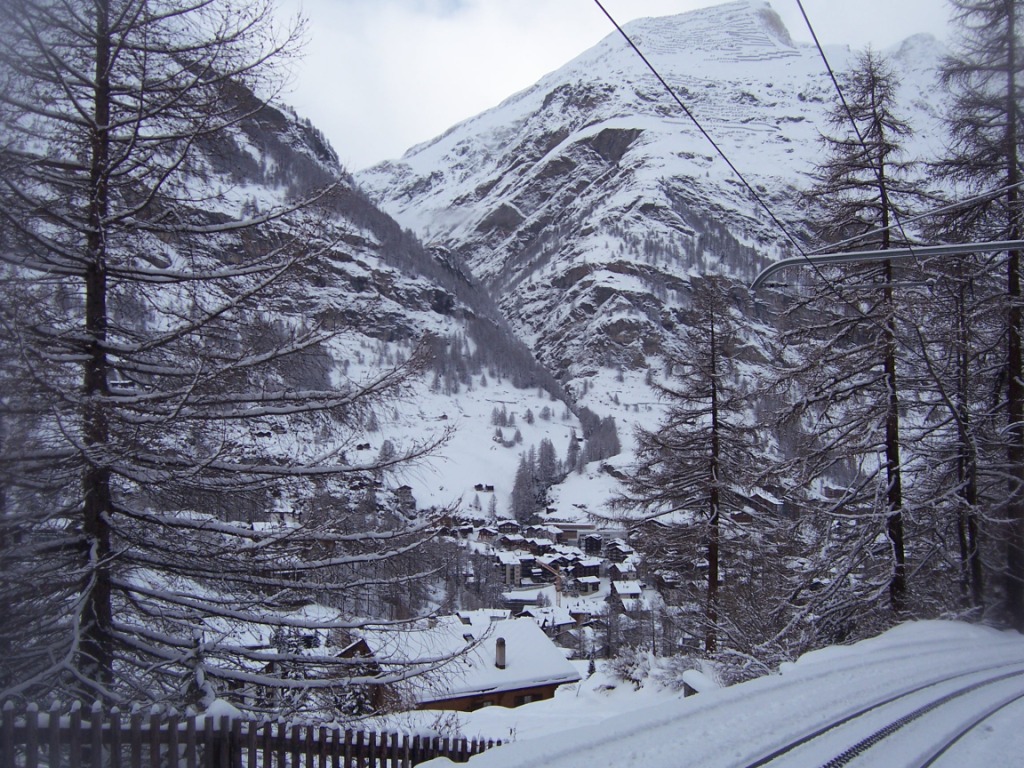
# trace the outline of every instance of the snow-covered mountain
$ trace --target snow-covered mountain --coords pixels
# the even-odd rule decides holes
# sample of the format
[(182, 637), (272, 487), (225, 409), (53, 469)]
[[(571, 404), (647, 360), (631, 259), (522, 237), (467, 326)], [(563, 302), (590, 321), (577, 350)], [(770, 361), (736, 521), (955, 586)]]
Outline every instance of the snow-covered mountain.
[[(300, 365), (284, 366), (280, 375), (294, 385), (305, 376), (328, 376), (338, 387), (370, 380), (409, 357), (420, 343), (428, 346), (424, 374), (410, 383), (404, 397), (377, 411), (352, 438), (346, 453), (351, 461), (371, 460), (387, 448), (429, 443), (452, 432), (440, 451), (386, 480), (390, 491), (408, 485), (419, 509), (458, 503), (485, 509), (493, 495), (498, 513), (505, 514), (520, 453), (549, 439), (563, 457), (578, 421), (561, 401), (561, 389), (514, 333), (486, 289), (441, 249), (430, 249), (372, 203), (339, 164), (336, 153), (312, 124), (286, 109), (260, 105), (241, 87), (230, 95), (249, 116), (201, 146), (205, 173), (191, 182), (207, 205), (201, 215), (216, 221), (242, 216), (257, 217), (334, 187), (285, 223), (276, 221), (245, 236), (277, 242), (297, 238), (317, 258), (301, 268), (304, 272), (264, 299), (261, 321), (289, 327), (314, 324), (336, 331), (322, 355)], [(518, 424), (505, 430), (504, 441), (496, 441), (490, 414), (500, 407)], [(221, 249), (228, 259), (233, 249), (257, 249), (267, 244), (242, 239)], [(280, 433), (271, 439), (287, 445), (292, 437)], [(484, 483), (493, 491), (478, 495), (473, 488)]]
[[(433, 247), (442, 248), (484, 282), (536, 356), (566, 384), (593, 374), (599, 366), (647, 367), (671, 338), (680, 307), (686, 306), (690, 275), (709, 272), (749, 279), (766, 263), (790, 252), (788, 239), (622, 37), (616, 32), (534, 85), (406, 154), (358, 174), (357, 181), (389, 213)], [(819, 157), (819, 138), (835, 89), (815, 47), (796, 43), (768, 2), (742, 0), (671, 17), (636, 20), (624, 28), (720, 148), (797, 239), (802, 235), (796, 192)], [(944, 49), (934, 38), (920, 34), (885, 52), (902, 79), (901, 101), (908, 121), (915, 127), (914, 154), (933, 155), (941, 143), (934, 69)], [(833, 46), (825, 52), (839, 74), (851, 63), (855, 51)]]
[[(358, 377), (409, 352), (414, 340), (428, 334), (436, 338), (434, 371), (359, 444), (376, 453), (388, 439), (428, 439), (448, 427), (457, 429), (440, 456), (395, 481), (411, 484), (419, 506), (477, 501), (476, 485), (495, 486), (498, 513), (506, 514), (519, 455), (548, 438), (562, 457), (579, 422), (565, 405), (551, 401), (560, 391), (550, 372), (569, 385), (576, 405), (615, 416), (628, 451), (631, 424), (655, 427), (661, 408), (642, 380), (679, 323), (685, 322), (691, 276), (708, 270), (749, 278), (768, 260), (786, 253), (785, 238), (617, 33), (501, 105), (408, 152), (404, 158), (349, 178), (314, 126), (284, 111), (264, 110), (213, 152), (225, 192), (258, 212), (338, 177), (338, 189), (316, 207), (318, 240), (330, 243), (331, 257), (303, 294), (276, 297), (277, 308), (345, 329), (334, 351), (336, 369)], [(768, 3), (746, 0), (698, 12), (631, 23), (626, 29), (726, 153), (785, 222), (800, 221), (793, 192), (816, 159), (818, 131), (833, 88), (815, 49), (795, 44)], [(928, 100), (940, 45), (919, 35), (888, 53), (904, 79), (904, 105), (919, 131), (915, 146), (923, 156), (936, 147), (938, 105)], [(510, 446), (514, 428), (497, 441), (490, 413), (499, 407), (518, 417), (522, 442)], [(580, 506), (581, 494), (555, 486), (548, 501), (562, 515)], [(840, 72), (853, 54), (846, 48), (829, 49), (831, 63)], [(596, 467), (582, 479), (609, 479)], [(551, 420), (525, 418), (549, 409)], [(591, 508), (602, 500), (585, 493)]]

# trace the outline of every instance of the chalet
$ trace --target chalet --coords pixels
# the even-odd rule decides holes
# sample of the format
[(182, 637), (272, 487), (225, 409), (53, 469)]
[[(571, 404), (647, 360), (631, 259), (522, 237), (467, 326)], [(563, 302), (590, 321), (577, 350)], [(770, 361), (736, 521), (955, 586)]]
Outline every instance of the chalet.
[(631, 546), (621, 539), (617, 539), (608, 543), (606, 547), (605, 554), (606, 558), (614, 563), (621, 563), (636, 552)]
[(538, 562), (558, 570), (566, 570), (574, 561), (570, 556), (556, 552), (543, 555), (538, 557)]
[(581, 536), (594, 532), (595, 528), (593, 524), (585, 522), (573, 521), (562, 521), (556, 520), (551, 522), (551, 525), (558, 528), (562, 533), (560, 540), (568, 544), (577, 544)]
[(784, 502), (772, 494), (762, 490), (754, 492), (750, 497), (750, 501), (755, 508), (777, 516), (784, 514), (785, 510), (785, 506)]
[(519, 523), (514, 520), (502, 520), (497, 523), (497, 529), (500, 534), (519, 534), (521, 529)]
[(550, 639), (563, 648), (573, 648), (578, 646), (578, 638), (573, 631), (577, 626), (575, 619), (565, 607), (544, 607), (528, 608), (521, 613), (520, 617), (532, 619)]
[(582, 559), (586, 557), (585, 553), (580, 549), (574, 545), (560, 544), (555, 544), (555, 551), (566, 556), (571, 560), (575, 560)]
[(639, 556), (633, 555), (620, 562), (614, 562), (609, 566), (608, 573), (609, 577), (619, 581), (634, 580), (638, 577)]
[(501, 534), (495, 541), (496, 546), (511, 550), (526, 549), (526, 539), (522, 535), (515, 533), (509, 534)]
[(659, 591), (680, 589), (684, 585), (684, 581), (679, 573), (673, 570), (662, 569), (655, 572), (654, 576), (655, 584)]
[(603, 545), (603, 539), (601, 535), (596, 533), (590, 533), (580, 537), (579, 545), (588, 556), (600, 555)]
[[(345, 699), (341, 707), (349, 714), (360, 715), (379, 711), (388, 706), (394, 706), (397, 702), (394, 692), (386, 686), (349, 684), (343, 694)], [(351, 669), (352, 677), (375, 677), (381, 673), (380, 665), (374, 660), (372, 652), (365, 639), (359, 638), (350, 643), (337, 654), (337, 658), (361, 661)]]
[(568, 562), (564, 556), (553, 554), (549, 554), (536, 557), (539, 572), (538, 576), (540, 580), (549, 583), (561, 580), (564, 585), (564, 583)]
[[(320, 657), (329, 656), (345, 660), (345, 671), (353, 677), (368, 680), (380, 676), (383, 670), (365, 639), (340, 630), (328, 639), (319, 632), (305, 633), (275, 633), (270, 646), (261, 644), (247, 646), (247, 650), (262, 651), (272, 648), (280, 652)], [(347, 715), (360, 716), (395, 708), (400, 702), (397, 691), (390, 686), (349, 682), (344, 686), (323, 689), (333, 699), (332, 704)], [(262, 673), (271, 677), (322, 679), (327, 680), (337, 675), (337, 665), (321, 664), (312, 660), (296, 661), (288, 657), (269, 660), (262, 668)], [(258, 684), (242, 693), (242, 688), (228, 683), (232, 690), (241, 695), (248, 705), (265, 706), (279, 695), (267, 686)]]
[(536, 566), (536, 557), (527, 551), (525, 551), (516, 553), (522, 564), (524, 576)]
[(571, 568), (571, 573), (574, 578), (587, 577), (596, 577), (600, 576), (602, 560), (590, 557), (574, 562)]
[(418, 679), (410, 692), (418, 708), (457, 711), (472, 711), (489, 706), (515, 707), (526, 703), (552, 698), (558, 686), (579, 681), (581, 677), (572, 665), (532, 619), (526, 618), (503, 620), (492, 611), (472, 612), (440, 618), (433, 626), (415, 630), (380, 632), (374, 636), (383, 644), (376, 649), (376, 656), (385, 669), (391, 664), (415, 665), (419, 659), (452, 658), (435, 674), (428, 674)]
[(611, 581), (612, 593), (621, 598), (638, 599), (642, 594), (642, 587), (639, 581)]
[(554, 548), (554, 542), (545, 538), (528, 538), (526, 541), (526, 545), (530, 552), (535, 555), (542, 555), (550, 553)]
[(575, 577), (571, 583), (572, 588), (582, 595), (589, 595), (600, 591), (601, 581), (598, 576), (582, 576)]
[(502, 593), (502, 601), (506, 608), (516, 613), (520, 613), (528, 607), (537, 606), (543, 593), (538, 588), (533, 588), (506, 592)]
[(499, 534), (495, 528), (489, 527), (480, 527), (477, 532), (477, 537), (478, 541), (487, 543), (495, 541)]
[(612, 581), (609, 600), (618, 604), (626, 614), (633, 615), (645, 609), (641, 584), (636, 581)]
[(555, 525), (535, 525), (529, 526), (526, 530), (526, 535), (532, 537), (549, 540), (554, 543), (560, 543), (564, 541), (564, 536), (562, 530)]
[(520, 558), (512, 552), (499, 552), (497, 555), (497, 564), (500, 570), (502, 582), (505, 586), (517, 587), (522, 585), (522, 564)]

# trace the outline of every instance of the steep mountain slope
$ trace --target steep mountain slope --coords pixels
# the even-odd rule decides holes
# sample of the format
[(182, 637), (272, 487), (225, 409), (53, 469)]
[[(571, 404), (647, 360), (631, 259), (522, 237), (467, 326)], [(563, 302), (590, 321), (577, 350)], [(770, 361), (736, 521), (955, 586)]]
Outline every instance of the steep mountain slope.
[[(678, 309), (687, 303), (689, 274), (725, 272), (747, 280), (768, 261), (790, 253), (791, 243), (617, 32), (526, 90), (427, 143), (410, 149), (402, 159), (361, 172), (356, 179), (382, 207), (432, 245), (443, 246), (484, 281), (537, 356), (565, 382), (590, 375), (598, 365), (645, 367), (670, 340)], [(816, 160), (824, 111), (835, 91), (815, 48), (795, 43), (769, 4), (760, 0), (743, 0), (682, 15), (634, 21), (625, 29), (733, 163), (798, 239), (802, 233), (795, 192)], [(942, 48), (930, 37), (916, 36), (888, 53), (903, 79), (902, 100), (911, 123), (917, 127), (916, 152), (927, 156), (939, 142), (933, 72)], [(849, 48), (827, 50), (834, 69), (842, 72), (853, 56)]]
[[(289, 111), (259, 104), (241, 87), (227, 95), (247, 117), (200, 147), (202, 173), (189, 180), (194, 197), (206, 203), (197, 215), (212, 223), (265, 215), (332, 188), (296, 215), (270, 223), (239, 238), (211, 243), (212, 258), (231, 260), (234, 250), (259, 252), (270, 244), (298, 241), (307, 252), (320, 254), (261, 302), (261, 316), (251, 318), (251, 334), (316, 325), (336, 332), (323, 353), (291, 361), (278, 372), (283, 386), (300, 387), (314, 379), (340, 388), (372, 379), (410, 356), (418, 345), (426, 341), (425, 372), (411, 383), (401, 400), (363, 419), (362, 428), (348, 436), (345, 454), (354, 464), (370, 462), (383, 451), (427, 443), (451, 432), (449, 440), (435, 455), (386, 480), (385, 491), (408, 485), (419, 509), (473, 499), (473, 485), (484, 482), (495, 488), (499, 511), (505, 512), (520, 451), (549, 438), (564, 452), (576, 421), (556, 399), (562, 390), (514, 334), (487, 291), (441, 249), (430, 250), (366, 197), (339, 164), (336, 153), (314, 126)], [(523, 441), (512, 451), (494, 443), (490, 413), (499, 404), (515, 416), (549, 407), (557, 418), (520, 427)], [(256, 439), (292, 448), (292, 436), (258, 426)], [(337, 430), (326, 428), (329, 442), (342, 439)], [(379, 503), (389, 503), (390, 494), (380, 494)]]

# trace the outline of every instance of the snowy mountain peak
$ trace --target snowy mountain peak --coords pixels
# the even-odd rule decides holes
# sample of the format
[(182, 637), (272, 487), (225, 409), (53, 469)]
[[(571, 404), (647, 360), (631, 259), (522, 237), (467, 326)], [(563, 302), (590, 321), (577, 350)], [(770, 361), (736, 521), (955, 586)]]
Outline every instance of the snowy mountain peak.
[[(789, 254), (787, 241), (701, 131), (706, 131), (781, 220), (797, 226), (803, 215), (795, 192), (820, 160), (819, 141), (836, 90), (814, 45), (794, 43), (779, 16), (764, 0), (742, 0), (674, 16), (636, 20), (623, 28), (700, 123), (700, 131), (617, 32), (496, 107), (454, 127), (439, 138), (411, 149), (402, 159), (363, 171), (358, 180), (387, 211), (426, 241), (444, 248), (488, 289), (537, 356), (565, 385), (591, 375), (600, 365), (635, 370), (655, 365), (673, 342), (677, 325), (685, 322), (692, 279), (711, 272), (748, 280), (770, 260)], [(905, 116), (917, 129), (910, 155), (926, 156), (942, 140), (934, 75), (943, 50), (933, 37), (915, 36), (889, 53), (899, 61)], [(829, 60), (840, 77), (855, 62), (855, 51), (836, 45)]]
[(699, 55), (712, 61), (731, 62), (746, 62), (791, 55), (796, 55), (795, 46), (785, 25), (769, 3), (762, 0), (740, 0), (734, 2), (668, 17), (641, 19), (626, 25), (625, 30), (640, 48), (651, 55)]

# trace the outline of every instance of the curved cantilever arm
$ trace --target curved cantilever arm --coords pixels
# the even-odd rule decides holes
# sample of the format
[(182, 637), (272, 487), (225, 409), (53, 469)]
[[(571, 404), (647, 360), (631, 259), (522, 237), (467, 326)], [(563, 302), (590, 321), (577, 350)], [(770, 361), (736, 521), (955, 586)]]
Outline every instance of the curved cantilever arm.
[(764, 284), (771, 275), (788, 268), (802, 266), (906, 259), (913, 257), (922, 257), (952, 255), (963, 255), (975, 253), (1020, 250), (1024, 251), (1024, 240), (1013, 240), (982, 243), (952, 244), (946, 245), (896, 248), (882, 250), (856, 251), (822, 254), (812, 254), (784, 259), (765, 268), (756, 276), (749, 289), (755, 291)]

